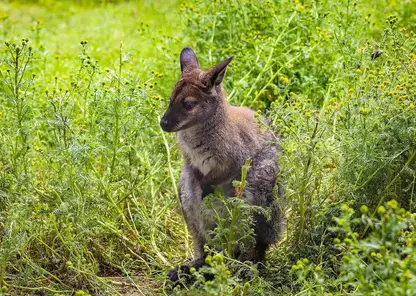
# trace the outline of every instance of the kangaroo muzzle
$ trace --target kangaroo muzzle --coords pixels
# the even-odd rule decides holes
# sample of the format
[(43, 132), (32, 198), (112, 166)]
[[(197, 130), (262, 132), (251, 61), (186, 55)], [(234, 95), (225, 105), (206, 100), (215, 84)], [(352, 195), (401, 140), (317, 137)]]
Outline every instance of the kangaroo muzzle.
[(174, 132), (178, 124), (178, 120), (174, 117), (176, 116), (172, 116), (172, 112), (168, 109), (162, 118), (160, 122), (160, 125), (163, 131), (168, 132)]

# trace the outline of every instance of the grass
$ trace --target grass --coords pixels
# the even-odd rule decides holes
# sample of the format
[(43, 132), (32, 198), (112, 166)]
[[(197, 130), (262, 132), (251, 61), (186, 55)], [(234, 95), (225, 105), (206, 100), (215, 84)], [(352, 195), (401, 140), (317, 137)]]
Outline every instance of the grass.
[[(170, 54), (166, 48), (181, 47), (175, 40), (175, 14), (166, 19), (164, 11), (157, 10), (149, 1), (136, 6), (125, 3), (109, 6), (64, 5), (64, 3), (24, 4), (2, 4), (3, 13), (9, 16), (3, 19), (4, 36), (10, 40), (9, 46), (3, 46), (2, 81), (2, 190), (4, 194), (2, 200), (2, 280), (9, 288), (24, 291), (38, 290), (67, 292), (83, 287), (96, 291), (116, 293), (113, 283), (108, 276), (149, 277), (161, 270), (156, 266), (169, 266), (173, 255), (184, 248), (180, 242), (185, 230), (178, 212), (175, 187), (171, 184), (178, 171), (167, 170), (171, 163), (165, 152), (173, 143), (172, 138), (165, 139), (159, 128), (158, 121), (163, 101), (155, 89), (158, 83), (169, 83), (174, 77), (165, 78), (163, 72), (173, 68), (174, 49)], [(173, 25), (162, 34), (158, 26), (169, 21)], [(177, 152), (171, 152), (172, 161), (178, 160)], [(170, 3), (165, 9), (174, 9), (176, 3)], [(21, 43), (21, 37), (30, 39), (29, 43)], [(170, 247), (162, 247), (171, 240)], [(23, 66), (29, 58), (28, 66)]]
[[(4, 295), (131, 295), (173, 294), (186, 295), (381, 295), (387, 293), (409, 295), (416, 291), (414, 263), (415, 250), (416, 118), (415, 110), (416, 52), (415, 1), (284, 1), (229, 0), (220, 2), (192, 1), (167, 1), (161, 6), (150, 1), (128, 2), (60, 1), (4, 2), (0, 4), (1, 73), (0, 78), (0, 281)], [(225, 254), (213, 252), (207, 261), (208, 266), (195, 273), (196, 282), (173, 292), (165, 285), (167, 271), (191, 256), (190, 240), (180, 212), (176, 185), (182, 162), (172, 135), (162, 133), (158, 121), (167, 105), (170, 92), (179, 75), (178, 54), (183, 46), (194, 47), (204, 68), (230, 56), (235, 56), (224, 82), (231, 103), (249, 106), (268, 116), (279, 132), (284, 153), (280, 161), (284, 174), (287, 203), (288, 229), (281, 242), (269, 250), (267, 268), (259, 269), (247, 262), (237, 262)], [(242, 213), (241, 220), (219, 221), (214, 240), (232, 247), (234, 240), (222, 241), (223, 235), (250, 218), (240, 205), (221, 199), (231, 213)], [(205, 280), (204, 273), (216, 274), (214, 282)]]

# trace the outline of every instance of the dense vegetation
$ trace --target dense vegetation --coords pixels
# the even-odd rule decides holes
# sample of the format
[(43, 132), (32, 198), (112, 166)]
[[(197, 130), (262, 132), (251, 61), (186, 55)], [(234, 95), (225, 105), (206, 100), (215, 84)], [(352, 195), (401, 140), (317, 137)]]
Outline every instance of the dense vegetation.
[[(134, 2), (52, 1), (0, 3), (0, 295), (157, 295), (161, 294), (216, 295), (416, 295), (416, 109), (416, 2), (412, 0), (353, 1), (349, 0), (323, 1), (295, 0), (167, 1), (162, 5), (147, 1)], [(177, 183), (181, 162), (174, 136), (161, 132), (158, 121), (168, 103), (170, 92), (180, 73), (178, 55), (183, 46), (193, 47), (205, 69), (230, 55), (235, 57), (223, 82), (232, 104), (249, 106), (269, 117), (279, 131), (283, 154), (280, 161), (283, 170), (287, 203), (288, 228), (280, 243), (270, 249), (265, 267), (233, 261), (224, 250), (207, 257), (208, 266), (194, 273), (196, 280), (172, 291), (166, 281), (167, 271), (191, 256), (190, 239), (181, 215), (177, 195)], [(226, 229), (237, 226), (223, 220), (217, 230), (216, 243), (230, 243)], [(243, 222), (251, 219), (245, 211), (233, 211)], [(203, 273), (215, 274), (214, 280), (207, 281)], [(217, 195), (227, 208), (233, 205)]]

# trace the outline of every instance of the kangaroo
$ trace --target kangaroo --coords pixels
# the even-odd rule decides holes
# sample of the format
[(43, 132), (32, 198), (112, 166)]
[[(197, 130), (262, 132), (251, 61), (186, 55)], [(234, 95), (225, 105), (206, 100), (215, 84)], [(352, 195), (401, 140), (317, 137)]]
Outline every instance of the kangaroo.
[[(180, 54), (181, 78), (176, 84), (171, 95), (169, 107), (160, 122), (161, 128), (167, 132), (176, 132), (177, 140), (184, 159), (184, 163), (180, 177), (179, 194), (182, 210), (187, 226), (192, 236), (194, 248), (194, 266), (199, 267), (204, 263), (204, 246), (208, 239), (208, 231), (213, 228), (202, 219), (203, 208), (201, 208), (203, 197), (212, 192), (212, 186), (223, 186), (223, 188), (232, 188), (231, 182), (241, 177), (241, 168), (247, 159), (251, 158), (251, 166), (247, 174), (247, 185), (243, 194), (244, 201), (252, 205), (261, 206), (268, 209), (271, 215), (268, 220), (261, 214), (254, 213), (254, 230), (256, 243), (254, 249), (244, 254), (240, 254), (238, 259), (256, 262), (263, 261), (268, 247), (277, 241), (285, 226), (285, 219), (280, 208), (284, 205), (283, 193), (276, 185), (279, 172), (278, 155), (281, 149), (276, 140), (270, 132), (260, 126), (254, 115), (254, 111), (247, 108), (228, 105), (225, 92), (221, 85), (227, 67), (234, 57), (226, 59), (207, 71), (201, 70), (197, 57), (191, 48), (185, 47)], [(172, 281), (179, 279), (175, 269), (169, 274)], [(280, 202), (279, 206), (273, 197), (277, 192)], [(226, 193), (232, 194), (232, 189)]]

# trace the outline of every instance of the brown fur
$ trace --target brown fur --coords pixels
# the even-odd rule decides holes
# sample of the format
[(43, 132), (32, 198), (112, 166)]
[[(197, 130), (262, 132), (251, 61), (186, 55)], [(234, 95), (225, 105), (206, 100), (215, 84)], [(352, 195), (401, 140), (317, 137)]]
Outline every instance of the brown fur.
[(185, 160), (180, 182), (180, 192), (181, 204), (186, 221), (192, 235), (194, 243), (195, 259), (203, 258), (203, 246), (208, 238), (208, 230), (214, 225), (202, 218), (204, 210), (201, 206), (203, 196), (210, 192), (213, 185), (227, 186), (235, 179), (240, 178), (241, 168), (247, 159), (252, 158), (252, 165), (248, 173), (248, 186), (244, 193), (244, 200), (250, 204), (263, 206), (271, 210), (271, 220), (267, 222), (264, 216), (255, 214), (256, 249), (243, 254), (241, 258), (256, 261), (261, 261), (268, 246), (276, 241), (284, 223), (284, 219), (273, 197), (276, 180), (279, 170), (277, 159), (280, 148), (271, 134), (267, 131), (260, 128), (252, 110), (242, 107), (236, 107), (229, 105), (221, 85), (227, 65), (231, 62), (232, 58), (225, 60), (206, 72), (201, 70), (195, 54), (190, 48), (184, 48), (181, 54), (181, 61), (182, 77), (176, 85), (171, 95), (169, 107), (161, 121), (162, 130), (177, 133), (178, 143)]

